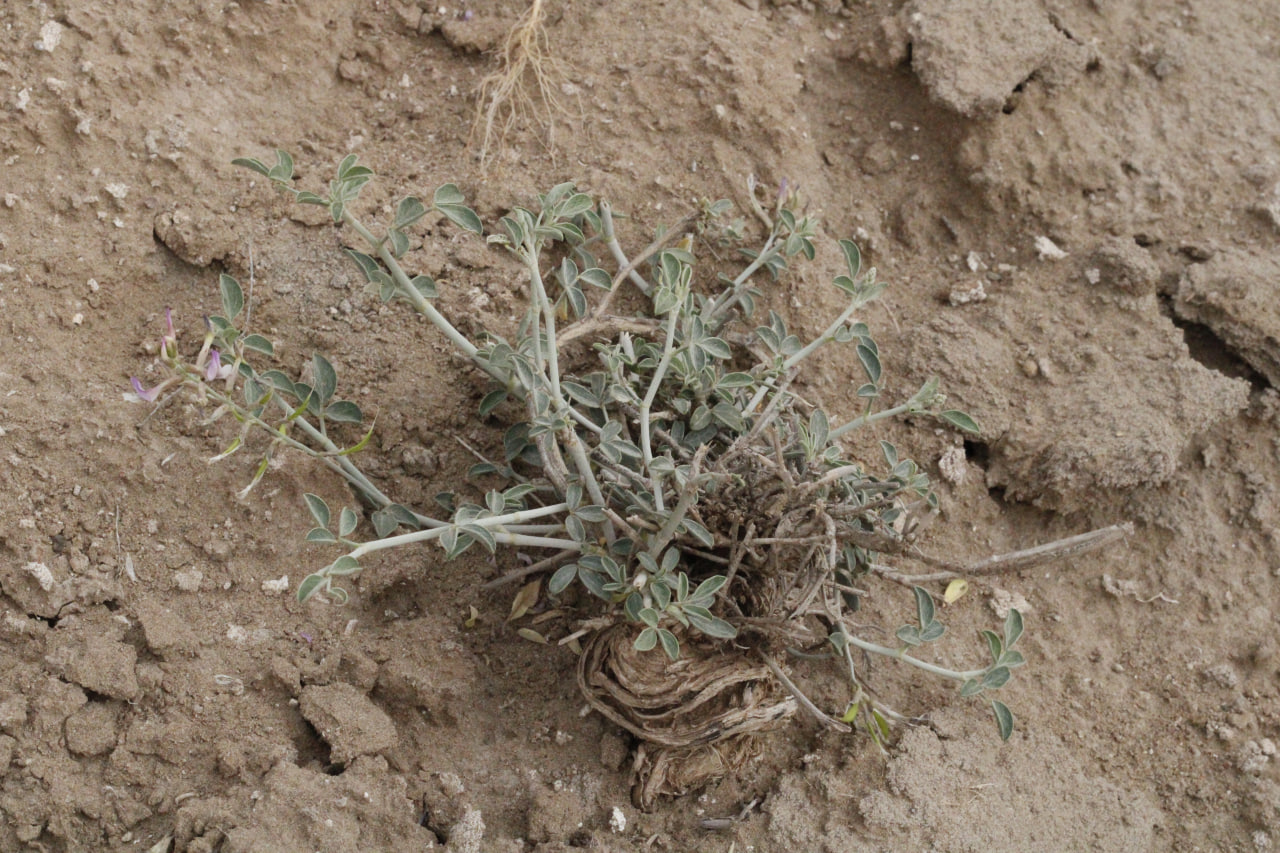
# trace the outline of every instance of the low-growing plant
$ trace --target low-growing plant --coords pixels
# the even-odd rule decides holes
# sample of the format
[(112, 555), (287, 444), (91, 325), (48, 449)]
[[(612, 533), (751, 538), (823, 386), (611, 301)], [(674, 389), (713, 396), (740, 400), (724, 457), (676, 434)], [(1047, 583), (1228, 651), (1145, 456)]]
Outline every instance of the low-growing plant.
[[(879, 349), (861, 315), (886, 290), (852, 241), (839, 240), (842, 268), (832, 281), (846, 305), (816, 338), (806, 342), (765, 306), (765, 282), (814, 257), (817, 225), (785, 187), (764, 206), (752, 186), (754, 212), (768, 227), (761, 243), (749, 249), (726, 201), (706, 203), (630, 260), (619, 242), (610, 206), (564, 183), (502, 217), (484, 239), (519, 261), (528, 299), (514, 335), (465, 335), (433, 306), (439, 287), (430, 277), (405, 271), (409, 229), (428, 215), (442, 216), (464, 231), (485, 236), (483, 224), (454, 185), (444, 184), (426, 201), (406, 196), (383, 230), (365, 224), (353, 207), (373, 172), (349, 155), (323, 195), (295, 187), (293, 160), (281, 150), (274, 164), (236, 160), (300, 203), (321, 206), (359, 239), (347, 252), (382, 302), (402, 302), (429, 319), (489, 384), (476, 418), (504, 423), (501, 456), (476, 463), (469, 479), (503, 482), (472, 501), (455, 491), (438, 497), (444, 512), (429, 513), (394, 502), (352, 462), (373, 429), (348, 448), (336, 442), (334, 424), (364, 424), (361, 408), (338, 397), (336, 370), (316, 354), (304, 380), (253, 363), (273, 354), (270, 341), (237, 328), (245, 300), (234, 278), (220, 277), (221, 315), (211, 317), (198, 354), (184, 357), (170, 320), (159, 351), (169, 375), (157, 388), (134, 390), (145, 401), (181, 389), (214, 406), (210, 419), (229, 414), (242, 424), (240, 435), (215, 461), (247, 445), (253, 431), (267, 436), (266, 449), (246, 492), (262, 477), (273, 454), (286, 447), (307, 453), (346, 479), (366, 507), (371, 536), (360, 536), (362, 512), (305, 496), (315, 524), (305, 539), (342, 552), (298, 586), (299, 601), (322, 595), (347, 602), (343, 584), (374, 551), (437, 542), (449, 559), (477, 547), (492, 553), (502, 545), (551, 551), (547, 558), (506, 578), (546, 575), (545, 594), (537, 579), (520, 592), (526, 608), (541, 595), (568, 601), (585, 593), (600, 603), (563, 642), (580, 643), (579, 685), (593, 706), (652, 746), (640, 801), (722, 772), (746, 755), (747, 738), (802, 709), (825, 725), (847, 732), (854, 723), (880, 743), (903, 716), (885, 707), (866, 690), (865, 662), (878, 655), (955, 682), (964, 697), (996, 691), (1025, 660), (1015, 647), (1024, 630), (1021, 614), (1011, 609), (1000, 632), (982, 631), (988, 661), (960, 670), (929, 662), (920, 652), (944, 636), (931, 591), (880, 560), (911, 548), (919, 522), (938, 506), (926, 472), (885, 440), (875, 461), (853, 459), (839, 439), (887, 417), (912, 415), (976, 433), (973, 419), (949, 407), (933, 378), (899, 404), (876, 410), (887, 391)], [(859, 412), (843, 423), (790, 388), (813, 353), (827, 345), (852, 346), (866, 379), (856, 391)], [(894, 644), (874, 643), (853, 619), (876, 577), (909, 587), (916, 621), (896, 628)], [(837, 715), (821, 711), (786, 674), (780, 660), (837, 660), (849, 684), (849, 703)], [(697, 274), (697, 249), (736, 251), (741, 263), (714, 276)], [(1000, 735), (1009, 738), (1014, 718), (1003, 702), (990, 701)], [(628, 287), (644, 311), (615, 313), (615, 299)], [(714, 749), (717, 766), (681, 772)], [(1078, 551), (1105, 541), (1097, 535), (1068, 547)]]

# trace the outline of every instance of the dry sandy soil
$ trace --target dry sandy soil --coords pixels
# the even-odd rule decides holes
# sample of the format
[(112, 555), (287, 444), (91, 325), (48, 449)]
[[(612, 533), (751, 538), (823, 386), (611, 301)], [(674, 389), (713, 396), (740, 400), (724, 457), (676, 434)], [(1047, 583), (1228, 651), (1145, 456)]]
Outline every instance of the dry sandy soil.
[[(0, 850), (161, 850), (198, 851), (789, 851), (1267, 850), (1280, 843), (1280, 646), (1277, 642), (1280, 484), (1280, 250), (1280, 17), (1263, 4), (1216, 0), (881, 0), (552, 1), (548, 32), (569, 71), (563, 93), (573, 110), (549, 151), (536, 129), (517, 130), (486, 170), (469, 138), (477, 88), (521, 2), (434, 2), (58, 0), (0, 4), (0, 798)], [(470, 459), (455, 439), (494, 446), (472, 414), (482, 389), (430, 326), (365, 294), (333, 228), (286, 205), (229, 160), (288, 148), (313, 187), (350, 151), (381, 174), (362, 202), (373, 213), (400, 195), (456, 181), (486, 220), (568, 179), (630, 213), (632, 251), (702, 198), (746, 199), (746, 177), (799, 183), (825, 234), (817, 265), (770, 290), (772, 305), (814, 335), (836, 305), (834, 237), (855, 236), (893, 289), (870, 315), (898, 401), (931, 374), (983, 425), (924, 547), (966, 561), (1129, 519), (1136, 533), (1114, 548), (1024, 573), (985, 578), (942, 615), (955, 634), (943, 655), (973, 654), (999, 597), (1026, 599), (1029, 664), (1002, 693), (1019, 718), (1013, 739), (1001, 744), (984, 706), (880, 664), (871, 677), (888, 701), (934, 722), (897, 733), (887, 756), (863, 738), (816, 732), (801, 722), (771, 737), (745, 772), (642, 814), (629, 801), (629, 741), (582, 705), (569, 649), (524, 642), (505, 621), (512, 588), (480, 589), (518, 558), (441, 560), (438, 549), (406, 550), (369, 564), (349, 605), (301, 604), (262, 585), (287, 574), (292, 588), (324, 559), (302, 543), (308, 490), (350, 504), (341, 481), (289, 455), (246, 500), (234, 497), (253, 472), (248, 454), (206, 465), (231, 429), (174, 406), (140, 426), (147, 408), (122, 399), (130, 374), (151, 378), (164, 307), (172, 306), (189, 345), (216, 304), (218, 272), (254, 279), (253, 326), (278, 344), (278, 367), (295, 372), (317, 351), (329, 354), (352, 397), (379, 417), (363, 467), (406, 504), (461, 486)], [(418, 230), (410, 262), (441, 281), (443, 310), (501, 325), (517, 308), (515, 276), (477, 240), (439, 222)], [(847, 414), (860, 374), (852, 354), (833, 350), (812, 371), (804, 392)], [(931, 469), (960, 439), (923, 421), (880, 429)], [(892, 628), (907, 614), (899, 587), (874, 599), (867, 617)], [(838, 711), (835, 672), (805, 671), (807, 690)], [(733, 816), (757, 802), (727, 833), (701, 829), (700, 820)]]

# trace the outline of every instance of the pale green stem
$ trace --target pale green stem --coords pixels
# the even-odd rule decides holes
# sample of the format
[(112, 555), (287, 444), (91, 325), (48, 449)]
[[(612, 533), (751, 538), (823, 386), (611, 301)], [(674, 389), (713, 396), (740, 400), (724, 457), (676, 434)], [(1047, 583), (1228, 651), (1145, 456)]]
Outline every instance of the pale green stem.
[(350, 226), (374, 249), (398, 286), (399, 293), (413, 305), (414, 309), (425, 316), (434, 325), (463, 353), (476, 365), (505, 386), (509, 384), (510, 377), (477, 357), (478, 348), (458, 330), (420, 294), (385, 243), (377, 238), (347, 210), (343, 211), (343, 221)]
[[(571, 426), (563, 431), (561, 440), (568, 448), (575, 465), (581, 475), (591, 501), (598, 506), (604, 506), (608, 505), (590, 462), (583, 443)], [(611, 545), (616, 536), (612, 523), (606, 519), (602, 524), (606, 540)]]
[(846, 631), (845, 638), (848, 642), (865, 651), (898, 660), (932, 674), (961, 682), (984, 675), (987, 670), (956, 671), (935, 665), (907, 655), (905, 648), (895, 649), (874, 644), (854, 636)]
[(664, 523), (654, 536), (648, 550), (651, 556), (657, 558), (663, 549), (674, 536), (677, 528), (698, 496), (699, 489), (697, 480), (702, 462), (708, 449), (707, 445), (702, 445), (691, 464), (687, 483), (681, 494), (677, 503)]
[[(412, 532), (365, 543), (352, 551), (350, 556), (357, 559), (366, 553), (436, 539), (456, 525), (447, 523), (446, 525), (428, 530)], [(484, 528), (503, 527), (507, 525), (516, 525), (549, 515), (568, 511), (569, 507), (564, 502), (550, 506), (518, 511), (499, 516), (477, 519), (466, 524)], [(546, 539), (507, 533), (506, 536), (517, 537), (521, 540), (510, 544), (537, 545), (542, 547), (571, 548), (579, 551), (582, 547), (572, 540)]]
[[(561, 391), (555, 311), (546, 291), (534, 245), (527, 246), (526, 259), (534, 297), (541, 311), (546, 329), (546, 360), (552, 400), (557, 412), (573, 419), (574, 409), (564, 399)], [(581, 442), (573, 428), (562, 430), (561, 441), (566, 447), (593, 503), (605, 506), (604, 497)], [(612, 524), (605, 522), (605, 530), (608, 541), (613, 542)], [(536, 339), (535, 349), (541, 350), (540, 339)]]
[[(610, 205), (606, 202), (601, 202), (600, 206), (601, 222), (607, 247), (620, 269), (626, 269), (630, 264), (619, 244), (616, 237)], [(640, 291), (646, 295), (650, 293), (649, 284), (634, 269), (629, 272), (629, 279)]]
[[(371, 482), (347, 457), (316, 456), (321, 462), (341, 476), (358, 489), (381, 510), (394, 502)], [(302, 417), (294, 421), (302, 431), (322, 446), (328, 453), (336, 453), (342, 450), (328, 436)], [(429, 528), (447, 526), (446, 522), (414, 512), (413, 514), (419, 523)], [(292, 407), (276, 394), (275, 400), (287, 412), (292, 412)], [(313, 449), (296, 442), (292, 445), (311, 455), (315, 455)], [(276, 429), (264, 424), (265, 428), (278, 435)]]
[(762, 382), (752, 399), (742, 413), (745, 416), (755, 411), (757, 407), (761, 404), (770, 391), (778, 390), (774, 377), (766, 377)]
[(855, 311), (863, 305), (861, 300), (855, 299), (843, 313), (819, 336), (802, 349), (787, 359), (783, 365), (784, 369), (790, 369), (797, 365), (818, 348), (834, 339), (836, 333), (852, 316)]
[[(653, 374), (649, 388), (641, 404), (640, 411), (641, 449), (643, 456), (644, 469), (647, 474), (651, 471), (651, 464), (653, 459), (650, 432), (650, 411), (662, 380), (669, 366), (673, 353), (673, 346), (679, 310), (677, 306), (672, 308), (668, 315), (665, 342), (662, 356)], [(654, 477), (653, 487), (655, 508), (658, 512), (664, 512), (664, 503), (660, 478)]]
[(747, 280), (776, 254), (775, 244), (778, 236), (775, 229), (756, 258), (733, 281), (730, 289), (717, 298), (704, 314), (704, 319), (712, 330), (718, 329), (723, 322), (717, 318), (735, 306), (740, 301)]
[(564, 530), (564, 524), (544, 524), (540, 525), (532, 524), (524, 525), (508, 525), (504, 527), (505, 531), (510, 533), (532, 535), (539, 535), (558, 532)]
[(544, 548), (560, 550), (570, 550), (581, 551), (582, 546), (575, 541), (567, 539), (540, 537), (522, 534), (499, 532), (494, 533), (496, 543), (516, 547)]
[(570, 406), (566, 408), (566, 413), (577, 423), (584, 428), (598, 435), (603, 432), (603, 428), (593, 422), (583, 414)]
[(535, 349), (539, 355), (539, 361), (545, 358), (548, 367), (547, 371), (553, 400), (557, 404), (557, 409), (561, 409), (560, 373), (558, 363), (558, 347), (556, 339), (555, 310), (547, 295), (538, 261), (537, 248), (530, 239), (531, 243), (526, 249), (525, 258), (536, 303), (541, 312), (546, 329), (546, 353), (542, 354), (541, 337), (535, 328)]
[(829, 438), (834, 441), (849, 432), (871, 423), (915, 410), (914, 403), (909, 402), (898, 406), (878, 412), (860, 416), (830, 431)]

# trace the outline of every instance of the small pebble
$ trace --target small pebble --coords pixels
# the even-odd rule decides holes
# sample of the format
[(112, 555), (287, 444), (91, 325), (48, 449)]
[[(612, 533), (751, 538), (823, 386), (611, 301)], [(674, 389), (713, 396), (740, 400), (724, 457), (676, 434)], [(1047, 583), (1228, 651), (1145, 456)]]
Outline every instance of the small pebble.
[(1061, 260), (1067, 258), (1068, 254), (1056, 245), (1051, 239), (1046, 236), (1037, 236), (1034, 244), (1038, 257), (1042, 260)]

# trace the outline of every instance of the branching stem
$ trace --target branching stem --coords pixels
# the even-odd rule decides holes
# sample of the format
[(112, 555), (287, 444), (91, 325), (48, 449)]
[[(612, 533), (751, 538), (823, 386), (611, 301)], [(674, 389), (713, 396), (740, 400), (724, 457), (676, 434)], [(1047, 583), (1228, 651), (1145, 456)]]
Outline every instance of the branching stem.
[[(450, 523), (433, 529), (412, 532), (364, 543), (349, 553), (352, 558), (358, 559), (365, 554), (380, 550), (434, 540), (456, 526)], [(565, 512), (569, 509), (567, 504), (559, 503), (554, 505), (519, 511), (503, 515), (477, 519), (465, 525), (486, 528), (501, 528), (507, 525), (521, 524), (534, 519)], [(569, 539), (554, 539), (507, 533), (498, 529), (494, 537), (512, 544), (534, 547), (550, 547), (569, 550), (581, 550), (581, 545)]]

